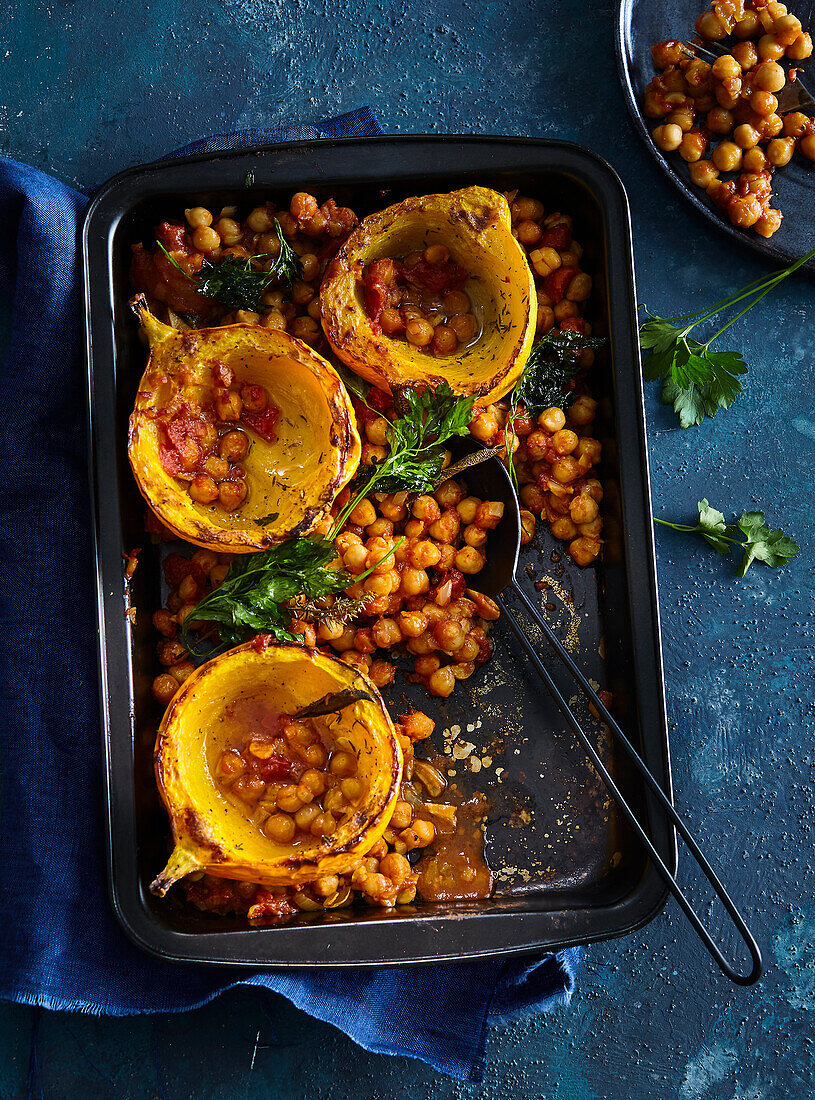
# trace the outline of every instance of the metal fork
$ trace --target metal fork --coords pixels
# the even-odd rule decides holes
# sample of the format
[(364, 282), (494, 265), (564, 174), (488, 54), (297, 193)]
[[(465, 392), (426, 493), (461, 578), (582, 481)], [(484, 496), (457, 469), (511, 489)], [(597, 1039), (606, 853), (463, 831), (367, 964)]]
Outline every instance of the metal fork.
[[(778, 108), (776, 113), (780, 115), (802, 109), (812, 111), (815, 106), (815, 99), (802, 83), (800, 76), (793, 82), (787, 82), (778, 95)], [(711, 43), (712, 48), (683, 41), (682, 45), (693, 55), (711, 63), (718, 58), (729, 53), (727, 48), (716, 43)]]

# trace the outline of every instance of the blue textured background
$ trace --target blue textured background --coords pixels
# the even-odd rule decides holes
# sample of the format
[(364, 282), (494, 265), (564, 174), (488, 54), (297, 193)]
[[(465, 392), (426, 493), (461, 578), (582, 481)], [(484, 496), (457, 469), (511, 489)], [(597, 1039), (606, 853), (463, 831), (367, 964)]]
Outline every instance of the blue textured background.
[[(672, 906), (641, 934), (591, 949), (572, 1010), (492, 1032), (484, 1085), (453, 1084), (418, 1063), (364, 1054), (343, 1036), (277, 1000), (239, 991), (200, 1011), (155, 1022), (40, 1015), (40, 1068), (46, 1097), (273, 1097), (448, 1098), (516, 1096), (521, 1098), (795, 1100), (815, 1094), (812, 1035), (815, 986), (812, 640), (815, 623), (811, 506), (815, 452), (815, 370), (812, 363), (814, 283), (798, 277), (731, 331), (751, 366), (745, 392), (731, 411), (684, 433), (650, 387), (647, 403), (655, 507), (661, 515), (685, 520), (701, 495), (727, 512), (757, 505), (803, 544), (802, 554), (781, 574), (755, 567), (744, 581), (734, 578), (732, 564), (693, 540), (660, 530), (658, 544), (668, 701), (677, 799), (719, 861), (765, 947), (769, 972), (759, 987), (746, 991), (725, 985)], [(586, 0), (548, 4), (519, 0), (468, 0), (455, 5), (364, 0), (339, 14), (326, 0), (59, 1), (8, 5), (0, 37), (0, 151), (35, 164), (82, 188), (209, 132), (293, 119), (311, 120), (371, 102), (390, 132), (432, 131), (521, 134), (575, 139), (606, 155), (625, 181), (632, 205), (640, 301), (673, 314), (698, 307), (767, 270), (749, 251), (736, 249), (670, 190), (630, 128), (617, 80), (613, 54), (613, 4)], [(33, 1010), (0, 1005), (0, 1098), (24, 1097)]]

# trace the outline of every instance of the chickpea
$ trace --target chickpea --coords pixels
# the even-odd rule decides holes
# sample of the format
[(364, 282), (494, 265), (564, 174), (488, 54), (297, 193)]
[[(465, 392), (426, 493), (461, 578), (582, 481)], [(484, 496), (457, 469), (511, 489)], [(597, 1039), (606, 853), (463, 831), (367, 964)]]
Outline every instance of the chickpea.
[(254, 209), (246, 219), (246, 224), (249, 229), (256, 233), (262, 233), (272, 228), (273, 224), (273, 216), (265, 205)]
[(261, 321), (261, 326), (266, 328), (282, 330), (286, 330), (287, 324), (286, 319), (279, 309), (274, 308), (263, 314)]
[(369, 677), (377, 687), (382, 688), (395, 681), (396, 667), (393, 663), (380, 659), (372, 661), (368, 673)]
[(581, 494), (572, 498), (569, 507), (569, 514), (572, 522), (578, 525), (590, 523), (598, 517), (599, 509), (597, 502), (591, 497), (586, 494)]
[(194, 247), (200, 252), (212, 252), (220, 246), (221, 240), (218, 234), (214, 229), (202, 224), (194, 230), (192, 238)]
[(759, 89), (755, 89), (750, 96), (750, 108), (763, 119), (776, 113), (778, 106), (778, 100), (776, 96), (770, 92)]
[(728, 33), (727, 29), (722, 23), (715, 12), (711, 10), (706, 10), (699, 16), (694, 25), (695, 29), (700, 36), (712, 41), (717, 41), (725, 37)]
[(727, 109), (732, 110), (737, 107), (742, 89), (742, 83), (740, 79), (736, 80), (731, 79), (724, 83), (717, 85), (715, 89), (715, 97), (718, 104)]
[(786, 50), (787, 57), (794, 60), (806, 60), (812, 55), (813, 49), (813, 44), (811, 35), (807, 32), (803, 32)]
[(553, 478), (563, 484), (568, 484), (575, 480), (580, 474), (580, 467), (577, 460), (571, 455), (565, 455), (553, 463), (551, 469)]
[(398, 619), (398, 623), (401, 634), (405, 637), (414, 638), (421, 636), (427, 628), (428, 622), (427, 617), (419, 611), (404, 611), (399, 613)]
[(479, 527), (486, 529), (493, 529), (498, 526), (504, 512), (504, 505), (502, 502), (490, 501), (484, 501), (476, 508), (475, 524)]
[(783, 166), (788, 164), (792, 157), (795, 147), (795, 139), (790, 137), (782, 138), (778, 137), (771, 140), (767, 146), (766, 157), (769, 163), (774, 166)]
[(484, 557), (474, 548), (470, 546), (464, 546), (455, 554), (455, 565), (458, 570), (464, 574), (471, 575), (478, 572), (483, 568), (485, 561)]
[(769, 92), (776, 93), (782, 89), (786, 81), (784, 70), (776, 61), (763, 61), (755, 70), (753, 83), (756, 88)]
[(757, 34), (760, 26), (758, 16), (754, 10), (745, 10), (743, 18), (737, 22), (734, 28), (734, 33), (737, 38), (745, 40), (750, 38)]
[(200, 206), (188, 208), (184, 211), (186, 220), (191, 228), (195, 229), (202, 226), (207, 227), (212, 226), (213, 217), (212, 213), (207, 209)]
[(466, 344), (473, 340), (477, 329), (477, 324), (475, 316), (470, 313), (463, 313), (451, 317), (448, 322), (449, 326), (455, 334), (459, 344)]
[(762, 61), (768, 60), (777, 62), (784, 56), (785, 48), (773, 34), (765, 34), (759, 40), (756, 47), (759, 57)]
[(427, 247), (424, 251), (424, 258), (428, 264), (436, 265), (447, 261), (450, 255), (448, 249), (443, 245), (439, 244), (435, 244)]
[(742, 164), (744, 172), (761, 173), (766, 169), (767, 163), (766, 157), (762, 149), (757, 146), (744, 152)]
[(428, 591), (430, 587), (429, 579), (424, 569), (407, 568), (402, 571), (400, 586), (402, 593), (407, 596), (414, 596)]
[(435, 328), (432, 343), (432, 350), (435, 355), (449, 355), (456, 351), (458, 344), (458, 339), (455, 331), (451, 326), (444, 324), (440, 324)]
[(700, 160), (690, 165), (689, 170), (689, 174), (692, 181), (695, 185), (705, 188), (718, 177), (719, 173), (712, 161), (708, 160)]
[(683, 136), (683, 130), (677, 123), (666, 123), (655, 128), (652, 134), (655, 144), (664, 151), (674, 151), (679, 149)]
[(745, 228), (752, 226), (757, 222), (762, 213), (761, 201), (754, 195), (749, 194), (745, 196), (733, 196), (728, 205), (728, 214), (732, 223), (740, 227)]
[(223, 481), (218, 488), (218, 495), (219, 505), (227, 511), (233, 511), (239, 507), (247, 496), (247, 487), (245, 482), (241, 481)]
[(438, 669), (429, 676), (427, 685), (430, 693), (436, 696), (444, 698), (448, 697), (454, 689), (456, 681), (455, 677), (450, 666), (446, 666)]
[(296, 831), (295, 819), (287, 813), (275, 813), (268, 818), (263, 828), (265, 834), (277, 844), (289, 844), (294, 838)]
[(200, 503), (207, 504), (213, 503), (219, 496), (219, 488), (215, 481), (210, 477), (205, 475), (198, 475), (191, 483), (189, 489), (189, 493), (193, 500)]
[(163, 705), (167, 705), (174, 696), (179, 686), (178, 682), (173, 676), (168, 673), (162, 673), (153, 680), (152, 689), (153, 694), (156, 700)]
[(451, 479), (446, 481), (435, 491), (434, 496), (439, 505), (443, 508), (455, 508), (464, 495), (460, 486), (455, 480)]
[(755, 231), (763, 237), (768, 238), (780, 228), (783, 216), (780, 210), (772, 209), (767, 209), (763, 213), (754, 226)]
[(758, 62), (758, 53), (753, 42), (749, 41), (742, 41), (734, 45), (731, 52), (733, 56), (738, 62), (742, 70), (746, 72), (755, 66)]
[(552, 446), (558, 455), (566, 455), (574, 452), (578, 444), (578, 438), (575, 432), (569, 429), (564, 428), (554, 433), (551, 439)]
[[(582, 272), (578, 272), (567, 286), (566, 297), (569, 302), (581, 302), (586, 300), (590, 297), (592, 286), (592, 278), (587, 274)], [(555, 309), (555, 314), (557, 317), (557, 309)]]
[(481, 412), (477, 416), (470, 424), (470, 431), (473, 436), (481, 442), (488, 443), (492, 441), (499, 429), (499, 424), (498, 419), (486, 412)]
[(336, 820), (334, 816), (330, 811), (326, 812), (316, 817), (311, 824), (310, 831), (312, 835), (317, 836), (332, 835), (336, 829)]
[(699, 160), (704, 154), (707, 147), (707, 140), (702, 133), (693, 131), (683, 136), (679, 149), (680, 156), (687, 162), (691, 163)]
[(742, 68), (737, 59), (728, 53), (717, 58), (711, 65), (711, 74), (718, 80), (723, 81), (741, 76)]
[(736, 171), (741, 167), (742, 157), (742, 149), (732, 141), (722, 141), (714, 150), (712, 156), (713, 163), (720, 171), (727, 172)]
[(538, 424), (547, 432), (554, 433), (564, 428), (566, 423), (566, 416), (562, 409), (555, 407), (544, 410), (538, 417)]
[(568, 551), (578, 566), (586, 566), (592, 563), (597, 557), (600, 551), (601, 544), (600, 539), (581, 535), (572, 541), (568, 547)]
[(531, 248), (539, 242), (543, 232), (542, 228), (538, 222), (530, 220), (525, 220), (515, 225), (515, 234), (520, 244), (527, 248)]
[(754, 127), (745, 123), (736, 127), (733, 133), (733, 142), (743, 150), (751, 148), (757, 145), (760, 139), (760, 135)]
[(528, 197), (518, 196), (515, 201), (511, 204), (511, 213), (513, 222), (524, 220), (540, 220), (544, 214), (544, 208), (542, 203), (538, 200)]
[[(399, 834), (400, 838), (406, 843), (408, 850), (421, 847), (425, 847), (431, 843), (435, 837), (435, 828), (432, 823), (421, 819), (416, 819), (411, 826), (405, 829)], [(455, 681), (451, 674), (454, 686)]]
[(807, 135), (800, 140), (798, 144), (799, 151), (809, 160), (815, 161), (815, 135)]
[(434, 333), (433, 327), (428, 321), (417, 318), (408, 321), (405, 329), (407, 341), (414, 346), (419, 347), (425, 347), (429, 345), (433, 339)]
[(791, 112), (783, 118), (783, 132), (785, 136), (791, 137), (799, 139), (805, 136), (809, 120), (808, 116), (801, 112)]
[[(579, 395), (569, 409), (569, 418), (572, 424), (579, 426), (583, 426), (587, 425), (593, 421), (596, 415), (597, 403), (594, 399), (585, 395)], [(559, 427), (563, 427), (562, 423)]]
[(735, 123), (733, 112), (718, 105), (708, 112), (706, 119), (706, 124), (708, 129), (715, 133), (722, 134), (727, 134), (731, 132)]

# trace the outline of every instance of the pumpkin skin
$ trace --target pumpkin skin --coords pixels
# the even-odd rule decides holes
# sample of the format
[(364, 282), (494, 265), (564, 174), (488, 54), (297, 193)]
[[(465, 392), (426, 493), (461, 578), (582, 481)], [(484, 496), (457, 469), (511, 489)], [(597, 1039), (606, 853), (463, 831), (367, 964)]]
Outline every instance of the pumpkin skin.
[[(168, 863), (149, 889), (162, 897), (173, 883), (190, 872), (202, 870), (213, 876), (274, 886), (310, 882), (324, 875), (346, 873), (380, 839), (389, 822), (399, 795), (403, 761), (394, 726), (379, 692), (368, 678), (336, 657), (293, 644), (271, 642), (266, 635), (227, 652), (198, 668), (182, 685), (168, 707), (158, 732), (154, 758), (157, 786), (171, 819), (175, 847)], [(328, 693), (349, 688), (366, 690), (375, 701), (361, 700), (332, 715), (313, 721), (333, 738), (346, 737), (358, 754), (360, 776), (368, 782), (368, 792), (361, 807), (340, 821), (334, 834), (290, 847), (270, 840), (224, 797), (213, 778), (221, 752), (240, 745), (251, 731), (226, 712), (229, 702), (239, 699), (259, 699), (275, 710), (290, 714)]]
[[(159, 322), (148, 310), (143, 294), (132, 301), (150, 343), (150, 357), (138, 390), (129, 426), (128, 456), (141, 493), (163, 524), (185, 541), (224, 552), (243, 553), (261, 550), (290, 537), (310, 532), (328, 512), (335, 497), (356, 471), (362, 450), (354, 413), (346, 388), (332, 367), (307, 345), (282, 331), (241, 324), (181, 332)], [(281, 412), (276, 441), (270, 444), (243, 425), (252, 443), (243, 462), (249, 492), (246, 500), (235, 513), (192, 500), (185, 486), (163, 468), (159, 457), (160, 429), (157, 418), (172, 398), (180, 393), (198, 397), (206, 395), (216, 360), (232, 368), (238, 381), (262, 384)], [(276, 513), (278, 518), (262, 525), (255, 521)]]
[[(530, 352), (536, 330), (537, 302), (533, 276), (524, 251), (512, 235), (510, 210), (506, 198), (494, 190), (472, 186), (456, 192), (410, 198), (365, 218), (352, 233), (329, 266), (320, 293), (322, 326), (334, 353), (356, 373), (384, 391), (401, 386), (435, 386), (445, 380), (457, 395), (476, 396), (481, 404), (494, 401), (506, 394), (519, 378)], [(452, 355), (438, 357), (405, 342), (376, 333), (364, 307), (363, 276), (368, 263), (384, 257), (397, 258), (433, 243), (445, 244), (452, 258), (472, 275), (464, 287), (474, 304), (474, 311), (482, 326), (482, 334), (473, 345), (458, 348)]]

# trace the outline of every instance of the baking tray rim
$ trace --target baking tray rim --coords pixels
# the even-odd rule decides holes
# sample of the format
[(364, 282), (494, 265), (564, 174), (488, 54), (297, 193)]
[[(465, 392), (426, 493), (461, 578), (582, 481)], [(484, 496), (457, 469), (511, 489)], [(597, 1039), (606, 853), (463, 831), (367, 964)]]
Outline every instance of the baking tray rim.
[[(636, 302), (630, 215), (625, 189), (615, 170), (600, 156), (576, 143), (499, 135), (412, 134), (306, 140), (207, 153), (131, 166), (102, 184), (88, 208), (82, 226), (83, 281), (87, 379), (87, 423), (99, 637), (100, 707), (103, 723), (108, 885), (112, 907), (124, 931), (137, 946), (157, 957), (180, 962), (265, 967), (429, 964), (442, 961), (489, 956), (526, 954), (628, 935), (651, 921), (663, 908), (670, 893), (649, 861), (635, 887), (618, 902), (583, 909), (466, 913), (397, 918), (404, 938), (405, 924), (418, 928), (421, 936), (434, 938), (451, 927), (482, 932), (495, 925), (501, 944), (478, 947), (466, 941), (449, 951), (434, 950), (432, 954), (379, 954), (375, 957), (286, 959), (256, 951), (279, 937), (333, 940), (340, 931), (345, 937), (364, 927), (369, 940), (395, 918), (371, 918), (358, 922), (212, 932), (183, 932), (165, 928), (145, 909), (142, 883), (135, 882), (137, 906), (130, 915), (122, 897), (117, 865), (116, 816), (118, 805), (113, 786), (112, 712), (106, 634), (110, 598), (105, 596), (101, 543), (100, 502), (97, 484), (97, 416), (95, 406), (94, 335), (96, 312), (92, 306), (94, 269), (92, 234), (100, 210), (122, 188), (150, 173), (202, 163), (246, 161), (269, 154), (319, 152), (351, 146), (405, 146), (432, 145), (493, 146), (561, 155), (588, 188), (603, 211), (606, 236), (616, 228), (623, 246), (618, 256), (627, 275), (629, 335), (636, 331)], [(672, 792), (670, 753), (666, 716), (653, 532), (649, 523), (643, 548), (650, 608), (652, 654), (658, 675), (655, 684), (662, 780), (669, 797)], [(558, 915), (571, 919), (577, 912), (615, 914), (618, 918), (612, 927), (582, 929), (540, 939), (522, 929)], [(650, 518), (650, 486), (641, 373), (632, 370), (640, 447), (642, 504)], [(654, 816), (655, 806), (649, 793), (644, 793), (650, 822), (657, 821), (668, 832), (660, 854), (673, 869), (678, 859), (674, 829)], [(120, 217), (137, 202), (163, 191), (159, 186), (132, 197), (124, 212), (104, 226), (105, 250)], [(600, 196), (596, 186), (602, 182), (615, 192), (620, 220), (609, 224), (608, 195)], [(491, 163), (483, 171), (534, 170), (533, 166)], [(428, 175), (454, 174), (459, 166), (449, 164)], [(360, 166), (359, 177), (369, 183), (373, 180), (370, 167)], [(287, 185), (254, 179), (253, 188)], [(327, 186), (343, 182), (327, 173), (321, 180)], [(638, 343), (631, 340), (634, 367), (639, 363)], [(623, 535), (628, 553), (631, 530), (626, 523)], [(558, 165), (541, 164), (537, 171), (558, 171)], [(397, 175), (396, 180), (423, 175), (418, 171)], [(521, 933), (518, 942), (508, 934), (510, 928)], [(105, 269), (107, 297), (112, 289)], [(225, 949), (240, 946), (240, 955)], [(112, 348), (111, 376), (116, 362)], [(637, 619), (632, 613), (632, 635)], [(389, 177), (377, 176), (385, 184)]]

